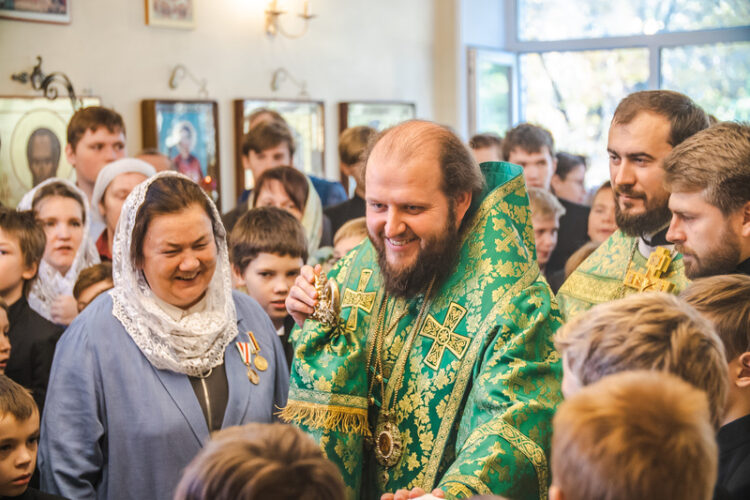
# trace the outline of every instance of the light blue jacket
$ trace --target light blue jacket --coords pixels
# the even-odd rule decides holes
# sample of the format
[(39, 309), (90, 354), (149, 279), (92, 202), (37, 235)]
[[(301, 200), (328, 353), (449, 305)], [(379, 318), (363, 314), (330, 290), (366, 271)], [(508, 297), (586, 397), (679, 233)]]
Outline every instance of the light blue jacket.
[[(111, 297), (106, 292), (96, 299), (68, 328), (57, 345), (49, 383), (41, 431), (39, 467), (41, 474), (42, 490), (76, 500), (95, 499), (170, 500), (183, 470), (210, 436), (208, 428), (198, 400), (186, 375), (153, 367), (113, 315)], [(271, 422), (276, 420), (275, 413), (286, 404), (289, 378), (283, 348), (268, 316), (252, 298), (235, 292), (233, 296), (237, 311), (239, 336), (226, 347), (225, 363), (229, 395), (222, 428), (252, 422)], [(254, 385), (250, 381), (236, 345), (237, 341), (249, 342), (247, 330), (253, 331), (269, 366), (266, 372), (260, 372), (260, 385)]]

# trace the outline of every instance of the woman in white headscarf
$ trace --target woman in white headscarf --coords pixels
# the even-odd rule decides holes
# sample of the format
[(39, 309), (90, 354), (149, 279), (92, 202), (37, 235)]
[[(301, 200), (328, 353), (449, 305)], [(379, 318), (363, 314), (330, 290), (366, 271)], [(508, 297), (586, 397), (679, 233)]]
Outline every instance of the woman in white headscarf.
[(43, 490), (76, 499), (170, 499), (182, 471), (214, 430), (250, 422), (272, 422), (277, 408), (285, 406), (288, 387), (288, 373), (282, 347), (269, 318), (253, 299), (231, 291), (226, 235), (215, 206), (199, 186), (176, 172), (163, 172), (139, 184), (126, 199), (115, 235), (113, 249), (114, 289), (97, 297), (68, 328), (57, 346), (42, 425), (40, 467)]
[(72, 293), (79, 271), (99, 262), (99, 257), (93, 242), (89, 239), (90, 214), (86, 195), (70, 181), (58, 178), (51, 178), (41, 183), (24, 195), (18, 206), (18, 210), (33, 210), (35, 216), (44, 229), (46, 240), (45, 252), (39, 267), (38, 275), (29, 293), (28, 301), (31, 308), (48, 320), (61, 325), (68, 325), (78, 313), (76, 301)]

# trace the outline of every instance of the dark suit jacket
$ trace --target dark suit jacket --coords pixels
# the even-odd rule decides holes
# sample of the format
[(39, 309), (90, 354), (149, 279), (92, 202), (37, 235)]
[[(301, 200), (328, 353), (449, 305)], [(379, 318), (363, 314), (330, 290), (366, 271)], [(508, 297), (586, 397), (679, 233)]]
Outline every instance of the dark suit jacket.
[(366, 207), (365, 200), (355, 194), (354, 197), (342, 203), (329, 207), (324, 210), (324, 214), (331, 220), (331, 231), (334, 237), (339, 229), (348, 221), (357, 218), (366, 216)]
[(56, 343), (64, 331), (63, 327), (56, 325), (44, 318), (30, 307), (24, 296), (9, 307), (9, 318), (10, 328), (8, 334), (11, 345), (11, 352), (6, 371), (6, 375), (16, 382), (30, 390), (41, 412), (44, 404)]
[(284, 321), (283, 330), (283, 334), (280, 338), (283, 346), (287, 362), (289, 369), (291, 370), (292, 363), (294, 355), (294, 348), (290, 341), (290, 335), (295, 325), (295, 322), (291, 315), (288, 315)]
[(565, 215), (561, 217), (557, 246), (551, 255), (546, 267), (546, 272), (549, 277), (556, 271), (563, 269), (568, 258), (577, 250), (589, 240), (588, 233), (588, 219), (590, 208), (586, 206), (581, 205), (559, 198), (558, 199), (566, 210)]

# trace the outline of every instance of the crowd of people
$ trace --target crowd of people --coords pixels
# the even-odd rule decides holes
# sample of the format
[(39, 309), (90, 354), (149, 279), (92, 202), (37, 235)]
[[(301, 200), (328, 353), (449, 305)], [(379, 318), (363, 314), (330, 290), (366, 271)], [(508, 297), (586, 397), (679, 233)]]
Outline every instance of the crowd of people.
[(542, 126), (522, 122), (504, 135), (478, 134), (465, 143), (448, 127), (422, 120), (407, 121), (381, 132), (362, 126), (346, 129), (339, 138), (340, 168), (351, 184), (349, 199), (343, 185), (304, 174), (296, 168), (294, 136), (281, 114), (265, 109), (254, 111), (242, 143), (242, 163), (255, 181), (225, 215), (196, 181), (173, 170), (169, 158), (154, 150), (127, 157), (124, 121), (115, 111), (101, 107), (82, 108), (69, 121), (66, 155), (76, 173), (76, 182), (54, 177), (35, 184), (16, 208), (0, 207), (0, 499), (363, 499), (452, 498), (565, 499), (634, 498), (737, 499), (750, 497), (750, 124), (715, 121), (687, 96), (662, 89), (625, 95), (612, 116), (608, 138), (610, 181), (590, 189), (585, 182), (587, 158), (555, 149), (554, 137)]

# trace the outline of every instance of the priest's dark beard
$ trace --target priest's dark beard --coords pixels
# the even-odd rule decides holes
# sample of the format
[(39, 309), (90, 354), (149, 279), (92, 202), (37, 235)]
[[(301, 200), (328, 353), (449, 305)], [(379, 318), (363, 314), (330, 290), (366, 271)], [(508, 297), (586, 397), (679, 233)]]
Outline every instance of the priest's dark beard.
[[(663, 228), (668, 224), (671, 218), (671, 213), (668, 206), (668, 199), (663, 201), (651, 199), (646, 201), (645, 206), (645, 212), (641, 214), (631, 215), (624, 213), (621, 208), (619, 200), (616, 195), (615, 202), (615, 217), (618, 228), (627, 235), (635, 237), (654, 233)], [(622, 192), (626, 194), (631, 194), (625, 189), (620, 189), (616, 192)]]
[(388, 294), (393, 296), (410, 298), (423, 291), (430, 281), (435, 277), (435, 287), (439, 286), (445, 278), (450, 275), (456, 262), (461, 244), (459, 235), (460, 231), (456, 226), (456, 214), (452, 203), (449, 208), (448, 220), (443, 232), (438, 236), (425, 241), (425, 247), (419, 253), (413, 265), (408, 268), (398, 271), (391, 268), (387, 261), (383, 234), (375, 236), (369, 234), (370, 239), (378, 254), (378, 263), (383, 277), (385, 289)]

